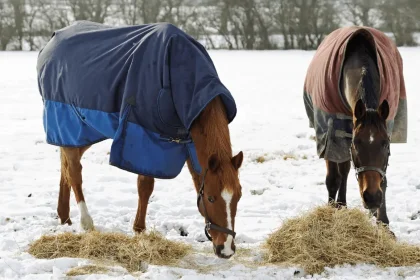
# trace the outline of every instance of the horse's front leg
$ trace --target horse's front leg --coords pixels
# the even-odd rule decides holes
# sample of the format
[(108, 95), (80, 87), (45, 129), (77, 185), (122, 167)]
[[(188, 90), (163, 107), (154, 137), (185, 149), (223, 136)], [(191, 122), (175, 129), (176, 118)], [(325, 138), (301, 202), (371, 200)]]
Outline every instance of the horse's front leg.
[(337, 193), (340, 187), (341, 183), (341, 176), (339, 172), (338, 164), (334, 162), (326, 160), (327, 173), (326, 178), (326, 185), (328, 192), (328, 203), (335, 204)]
[(153, 177), (144, 176), (142, 175), (138, 175), (137, 185), (139, 198), (138, 201), (138, 207), (133, 229), (136, 232), (143, 232), (146, 228), (146, 218), (148, 203), (150, 197), (153, 192), (154, 188), (154, 181), (155, 181)]
[(386, 194), (387, 184), (387, 180), (385, 177), (382, 183), (381, 182), (382, 196), (382, 202), (380, 207), (376, 212), (377, 221), (380, 222), (381, 222), (388, 226), (389, 224), (389, 220), (387, 216), (386, 207)]
[(341, 179), (337, 200), (337, 205), (340, 207), (347, 207), (346, 200), (347, 182), (350, 169), (351, 166), (349, 161), (346, 162), (340, 163), (338, 164), (338, 168)]

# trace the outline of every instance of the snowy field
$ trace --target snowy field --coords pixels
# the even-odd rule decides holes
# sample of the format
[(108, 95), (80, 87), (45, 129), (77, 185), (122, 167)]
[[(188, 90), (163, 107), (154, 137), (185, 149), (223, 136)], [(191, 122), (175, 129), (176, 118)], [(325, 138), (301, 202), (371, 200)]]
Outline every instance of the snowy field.
[[(234, 51), (210, 51), (222, 81), (231, 91), (237, 102), (238, 113), (230, 128), (234, 152), (243, 151), (245, 157), (240, 176), (243, 196), (239, 203), (236, 219), (237, 246), (250, 254), (248, 262), (241, 262), (239, 254), (228, 260), (218, 259), (212, 252), (212, 246), (203, 233), (204, 222), (196, 207), (196, 194), (186, 165), (181, 174), (173, 180), (157, 180), (149, 205), (147, 226), (156, 228), (170, 239), (191, 243), (198, 252), (190, 260), (191, 268), (148, 266), (145, 272), (131, 275), (121, 268), (116, 267), (107, 275), (80, 276), (76, 279), (306, 279), (311, 277), (303, 274), (294, 275), (297, 267), (280, 268), (275, 266), (256, 267), (249, 264), (261, 257), (259, 247), (269, 233), (278, 228), (283, 221), (315, 206), (326, 203), (327, 191), (324, 183), (326, 171), (324, 161), (317, 158), (315, 144), (311, 137), (315, 133), (309, 128), (302, 99), (303, 82), (307, 67), (314, 52), (294, 51)], [(60, 172), (58, 147), (46, 144), (42, 124), (42, 103), (37, 86), (35, 69), (37, 52), (6, 53), (0, 53), (0, 279), (65, 279), (65, 274), (70, 268), (89, 263), (82, 259), (37, 260), (26, 252), (29, 243), (43, 234), (70, 231), (81, 232), (78, 209), (72, 193), (71, 197), (71, 212), (72, 226), (61, 226), (56, 216)], [(387, 203), (390, 226), (399, 239), (413, 243), (420, 243), (420, 187), (420, 75), (420, 48), (401, 48), (408, 99), (409, 125), (408, 144), (392, 144), (388, 178)], [(111, 143), (109, 139), (92, 147), (85, 155), (83, 161), (84, 191), (86, 202), (97, 229), (103, 231), (116, 231), (131, 234), (137, 205), (136, 175), (108, 165), (108, 153)], [(406, 267), (382, 269), (369, 265), (358, 265), (327, 269), (322, 275), (314, 275), (313, 279), (420, 279), (420, 267)], [(347, 201), (350, 207), (363, 207), (353, 169), (349, 177)], [(262, 155), (267, 159), (263, 164), (255, 160)], [(180, 231), (187, 232), (188, 236), (181, 236)]]

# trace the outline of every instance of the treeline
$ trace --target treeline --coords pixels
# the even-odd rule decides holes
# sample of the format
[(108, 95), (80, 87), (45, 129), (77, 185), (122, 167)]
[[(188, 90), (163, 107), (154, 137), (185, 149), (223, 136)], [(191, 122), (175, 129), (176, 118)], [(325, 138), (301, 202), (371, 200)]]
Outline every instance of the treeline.
[(175, 24), (200, 41), (208, 48), (249, 49), (315, 49), (327, 34), (336, 28), (345, 25), (360, 25), (376, 27), (390, 34), (394, 39), (398, 46), (415, 46), (416, 42), (415, 34), (420, 31), (420, 0), (0, 0), (0, 50), (39, 50), (50, 37), (53, 31), (69, 25), (76, 20), (87, 20), (114, 25), (127, 25), (157, 22), (169, 22)]

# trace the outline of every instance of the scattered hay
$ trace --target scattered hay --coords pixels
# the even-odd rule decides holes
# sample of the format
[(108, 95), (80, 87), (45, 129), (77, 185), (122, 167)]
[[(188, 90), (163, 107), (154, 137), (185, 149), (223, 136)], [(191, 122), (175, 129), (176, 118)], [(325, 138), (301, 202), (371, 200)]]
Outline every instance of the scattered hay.
[(295, 154), (289, 153), (288, 153), (283, 156), (283, 160), (285, 160), (292, 159), (297, 160), (298, 158)]
[(75, 267), (69, 270), (66, 274), (68, 276), (75, 276), (93, 274), (105, 274), (109, 272), (109, 271), (106, 267), (102, 266), (92, 265), (83, 265), (85, 266), (81, 266)]
[(384, 267), (408, 266), (420, 263), (420, 247), (398, 242), (394, 238), (385, 227), (375, 225), (365, 213), (357, 209), (338, 209), (328, 206), (323, 206), (301, 216), (286, 221), (282, 227), (270, 235), (264, 246), (267, 250), (265, 257), (268, 262), (302, 266), (308, 274), (321, 273), (325, 267), (332, 267), (336, 265), (366, 263)]
[(263, 156), (258, 156), (260, 157), (256, 158), (256, 162), (259, 163), (264, 163), (267, 159)]
[(65, 233), (53, 236), (43, 236), (31, 244), (28, 252), (37, 258), (43, 258), (48, 259), (64, 257), (81, 258), (91, 259), (104, 262), (115, 262), (121, 265), (131, 272), (141, 270), (142, 262), (145, 262), (158, 265), (167, 265), (174, 264), (189, 253), (192, 248), (188, 245), (183, 243), (171, 241), (163, 237), (160, 233), (153, 231), (149, 234), (143, 233), (130, 237), (120, 233), (103, 233), (95, 231), (79, 234)]

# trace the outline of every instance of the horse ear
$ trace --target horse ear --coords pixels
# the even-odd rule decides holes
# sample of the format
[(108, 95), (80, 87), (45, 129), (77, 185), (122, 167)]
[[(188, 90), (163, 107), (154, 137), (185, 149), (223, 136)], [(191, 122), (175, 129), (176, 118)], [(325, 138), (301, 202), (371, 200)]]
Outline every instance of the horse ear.
[(215, 172), (217, 171), (220, 166), (220, 162), (216, 154), (213, 154), (209, 157), (208, 162), (208, 167), (210, 171)]
[(243, 160), (243, 153), (242, 151), (240, 152), (235, 156), (231, 159), (231, 161), (235, 169), (237, 170), (241, 167)]
[(358, 120), (362, 118), (366, 113), (366, 107), (362, 100), (363, 99), (359, 99), (356, 104), (354, 112), (354, 115)]
[(378, 110), (378, 112), (382, 119), (386, 121), (387, 117), (388, 119), (390, 109), (387, 100), (384, 100), (380, 106)]

